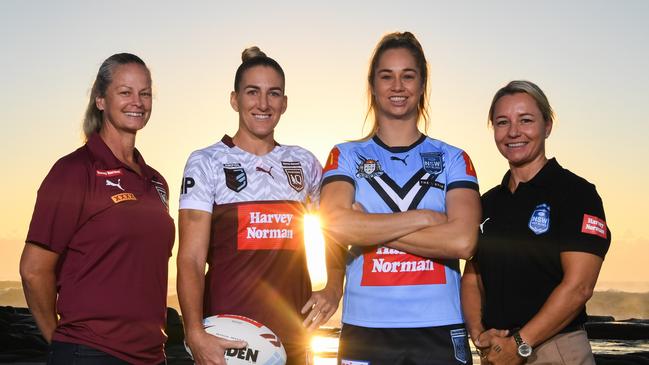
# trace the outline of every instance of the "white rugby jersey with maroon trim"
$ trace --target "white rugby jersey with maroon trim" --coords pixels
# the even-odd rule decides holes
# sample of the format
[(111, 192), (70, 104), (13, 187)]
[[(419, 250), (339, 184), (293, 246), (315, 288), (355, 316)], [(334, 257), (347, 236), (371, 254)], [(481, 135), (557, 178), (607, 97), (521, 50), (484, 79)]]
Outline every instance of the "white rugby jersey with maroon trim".
[(212, 213), (212, 220), (208, 258), (209, 270), (206, 276), (204, 303), (204, 316), (219, 314), (235, 314), (247, 316), (266, 325), (279, 335), (283, 342), (296, 343), (304, 339), (299, 311), (311, 294), (304, 247), (303, 218), (307, 203), (318, 204), (322, 166), (311, 152), (297, 146), (285, 146), (277, 144), (271, 152), (262, 156), (251, 154), (234, 145), (231, 138), (226, 135), (219, 143), (191, 153), (185, 168), (181, 190), (179, 208), (200, 210)]

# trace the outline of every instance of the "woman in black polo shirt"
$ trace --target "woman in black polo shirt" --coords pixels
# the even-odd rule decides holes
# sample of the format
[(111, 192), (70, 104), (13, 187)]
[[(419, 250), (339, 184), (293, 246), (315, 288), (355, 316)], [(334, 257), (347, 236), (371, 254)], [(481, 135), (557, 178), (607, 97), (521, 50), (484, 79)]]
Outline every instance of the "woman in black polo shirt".
[(561, 167), (554, 158), (548, 159), (545, 152), (545, 139), (549, 137), (553, 124), (553, 111), (543, 91), (530, 81), (512, 81), (495, 94), (488, 114), (497, 148), (508, 161), (510, 169), (505, 175), (501, 184), (482, 195), (483, 217), (477, 255), (467, 264), (462, 281), (462, 306), (470, 336), (481, 353), (483, 363), (498, 364), (541, 363), (566, 364), (595, 364), (583, 324), (586, 320), (585, 304), (591, 296), (605, 255), (610, 243), (610, 232), (606, 224), (602, 202), (594, 186), (584, 179)]

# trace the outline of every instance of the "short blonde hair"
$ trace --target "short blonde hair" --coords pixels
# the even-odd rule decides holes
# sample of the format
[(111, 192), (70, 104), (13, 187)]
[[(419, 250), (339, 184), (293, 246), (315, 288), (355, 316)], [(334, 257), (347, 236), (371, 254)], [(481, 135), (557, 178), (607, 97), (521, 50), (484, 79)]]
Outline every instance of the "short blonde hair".
[(532, 97), (535, 101), (542, 115), (545, 122), (553, 122), (555, 118), (555, 114), (553, 109), (550, 105), (549, 101), (545, 94), (541, 89), (541, 88), (532, 82), (524, 80), (515, 80), (510, 82), (505, 86), (498, 90), (494, 96), (489, 110), (488, 119), (488, 123), (493, 124), (493, 116), (495, 105), (500, 98), (504, 96), (520, 93), (525, 93)]

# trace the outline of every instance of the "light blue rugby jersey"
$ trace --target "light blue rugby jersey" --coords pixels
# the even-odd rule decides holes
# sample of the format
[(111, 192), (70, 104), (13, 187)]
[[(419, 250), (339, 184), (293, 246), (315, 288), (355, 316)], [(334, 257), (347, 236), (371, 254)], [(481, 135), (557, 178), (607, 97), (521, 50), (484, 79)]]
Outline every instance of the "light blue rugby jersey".
[[(361, 203), (368, 213), (389, 213), (417, 209), (427, 209), (446, 212), (446, 191), (456, 188), (466, 188), (479, 190), (475, 170), (468, 155), (464, 151), (440, 141), (422, 135), (413, 145), (405, 147), (388, 147), (376, 136), (364, 142), (350, 142), (336, 145), (330, 154), (323, 175), (323, 184), (342, 180), (353, 184), (355, 189), (355, 201)], [(343, 322), (359, 326), (381, 328), (405, 328), (438, 326), (463, 323), (459, 294), (460, 283), (459, 260), (431, 260), (381, 246), (368, 248), (352, 247), (346, 270), (346, 284), (343, 303)]]

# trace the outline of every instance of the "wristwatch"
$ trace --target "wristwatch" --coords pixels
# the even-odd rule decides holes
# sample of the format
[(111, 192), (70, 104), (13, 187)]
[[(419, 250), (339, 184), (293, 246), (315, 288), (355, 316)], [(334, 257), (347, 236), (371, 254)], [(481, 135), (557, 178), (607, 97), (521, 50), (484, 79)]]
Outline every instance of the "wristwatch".
[(532, 353), (533, 350), (531, 346), (522, 339), (519, 332), (517, 331), (512, 334), (515, 341), (516, 342), (518, 355), (524, 358), (528, 358)]

